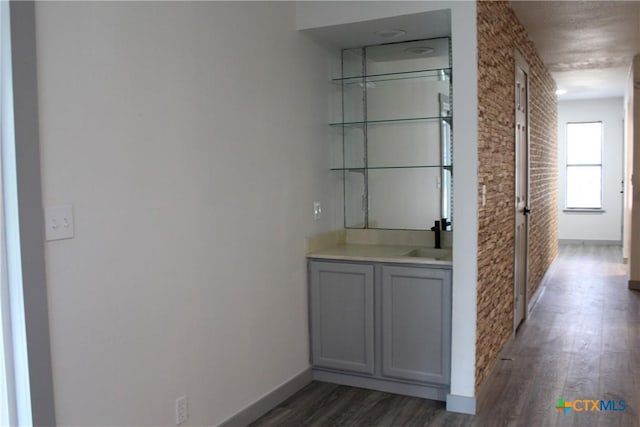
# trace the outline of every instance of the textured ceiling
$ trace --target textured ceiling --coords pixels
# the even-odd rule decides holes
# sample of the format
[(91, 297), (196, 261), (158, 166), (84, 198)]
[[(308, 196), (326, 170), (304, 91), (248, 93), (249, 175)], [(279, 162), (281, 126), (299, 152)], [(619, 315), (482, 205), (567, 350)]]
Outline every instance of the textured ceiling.
[(559, 89), (565, 89), (569, 93), (562, 95), (558, 99), (578, 99), (615, 96), (623, 96), (633, 56), (640, 53), (640, 1), (512, 1), (512, 6), (537, 48), (555, 80)]

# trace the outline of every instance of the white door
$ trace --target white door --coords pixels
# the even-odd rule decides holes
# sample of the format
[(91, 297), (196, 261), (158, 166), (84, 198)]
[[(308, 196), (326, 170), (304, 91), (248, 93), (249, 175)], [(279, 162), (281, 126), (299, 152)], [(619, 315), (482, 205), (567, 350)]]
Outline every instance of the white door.
[(522, 64), (522, 60), (516, 60), (515, 75), (515, 199), (515, 260), (514, 271), (515, 275), (514, 308), (514, 331), (526, 317), (527, 295), (528, 236), (528, 186), (529, 164), (528, 127), (528, 76), (526, 63)]

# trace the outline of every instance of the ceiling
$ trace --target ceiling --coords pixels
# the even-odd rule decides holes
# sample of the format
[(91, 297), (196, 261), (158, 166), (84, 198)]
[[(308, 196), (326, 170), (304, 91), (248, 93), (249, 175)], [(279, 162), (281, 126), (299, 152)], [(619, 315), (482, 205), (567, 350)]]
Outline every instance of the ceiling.
[[(303, 30), (318, 41), (334, 48), (349, 48), (393, 42), (399, 42), (442, 37), (451, 35), (451, 12), (449, 9), (432, 11), (350, 23)], [(377, 35), (378, 30), (391, 30), (394, 29), (402, 29), (404, 34), (390, 38)]]
[(566, 94), (559, 96), (559, 100), (580, 99), (623, 96), (627, 87), (628, 75), (634, 55), (640, 54), (640, 1), (521, 1), (515, 0), (511, 4), (556, 82), (558, 89), (568, 90)]

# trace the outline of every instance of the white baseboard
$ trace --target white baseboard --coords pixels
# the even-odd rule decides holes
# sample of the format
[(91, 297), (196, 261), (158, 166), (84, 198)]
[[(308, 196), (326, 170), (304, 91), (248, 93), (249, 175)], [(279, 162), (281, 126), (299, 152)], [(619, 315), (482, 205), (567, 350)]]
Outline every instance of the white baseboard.
[(611, 246), (622, 246), (622, 242), (619, 240), (605, 240), (573, 239), (559, 239), (558, 242), (561, 245), (580, 245)]
[(219, 427), (245, 427), (265, 414), (277, 406), (292, 395), (307, 385), (312, 381), (312, 374), (310, 368), (295, 376), (278, 387), (247, 406), (228, 419), (219, 424)]
[(476, 413), (476, 398), (472, 397), (449, 394), (448, 393), (446, 401), (446, 411), (461, 413), (475, 415)]

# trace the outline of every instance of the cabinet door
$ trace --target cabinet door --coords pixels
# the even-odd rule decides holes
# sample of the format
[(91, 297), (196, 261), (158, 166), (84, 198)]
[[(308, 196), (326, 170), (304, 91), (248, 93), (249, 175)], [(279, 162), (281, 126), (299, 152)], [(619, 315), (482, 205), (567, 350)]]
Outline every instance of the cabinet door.
[(450, 270), (391, 266), (382, 266), (382, 375), (388, 377), (416, 381), (443, 384), (449, 384), (451, 304), (451, 274)]
[(319, 262), (310, 262), (310, 309), (312, 362), (313, 366), (370, 374), (374, 373), (374, 345), (373, 341), (374, 331), (373, 311), (374, 303), (374, 270), (372, 265)]

